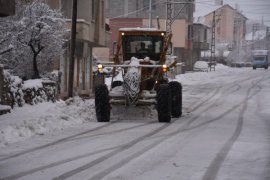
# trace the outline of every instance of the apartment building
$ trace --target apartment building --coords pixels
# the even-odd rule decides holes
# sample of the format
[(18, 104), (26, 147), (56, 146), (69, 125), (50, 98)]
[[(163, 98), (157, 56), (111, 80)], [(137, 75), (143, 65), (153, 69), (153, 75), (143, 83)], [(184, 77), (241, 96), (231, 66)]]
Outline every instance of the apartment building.
[(242, 42), (245, 38), (246, 32), (246, 24), (247, 18), (236, 9), (227, 4), (219, 6), (218, 6), (210, 12), (204, 15), (204, 24), (208, 25), (210, 27), (212, 26), (213, 20), (213, 15), (215, 11), (216, 29), (215, 28), (216, 35), (216, 43), (226, 43), (230, 49), (232, 48), (236, 48), (241, 46)]
[[(104, 47), (108, 44), (108, 40), (109, 35), (106, 31), (105, 20), (105, 11), (104, 11), (106, 0), (78, 0), (77, 22), (76, 43), (75, 57), (74, 78), (74, 88), (73, 92), (77, 95), (84, 96), (90, 96), (93, 91), (93, 85), (92, 58), (93, 60), (92, 54), (93, 48), (98, 47)], [(61, 97), (67, 97), (68, 89), (69, 63), (69, 48), (67, 50), (63, 57), (61, 57), (59, 63), (58, 68), (62, 74), (61, 81)], [(71, 29), (72, 5), (72, 0), (48, 0), (48, 4), (53, 8), (57, 9), (59, 8), (63, 12), (64, 16), (67, 20), (67, 26)], [(66, 45), (69, 47), (70, 45), (69, 41)], [(70, 34), (66, 35), (69, 39)]]

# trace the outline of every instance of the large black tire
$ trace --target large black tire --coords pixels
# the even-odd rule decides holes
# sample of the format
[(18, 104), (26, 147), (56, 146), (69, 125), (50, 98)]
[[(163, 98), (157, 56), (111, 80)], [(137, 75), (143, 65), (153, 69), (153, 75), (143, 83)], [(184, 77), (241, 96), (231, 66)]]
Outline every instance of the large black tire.
[(179, 117), (182, 115), (182, 87), (181, 83), (174, 81), (170, 82), (169, 83), (171, 94), (171, 113), (172, 117), (178, 118)]
[(170, 122), (171, 120), (171, 96), (169, 84), (160, 84), (160, 86), (157, 91), (157, 106), (158, 118), (159, 122)]
[(109, 96), (108, 89), (106, 85), (102, 84), (97, 86), (96, 85), (95, 92), (95, 105), (97, 121), (100, 122), (109, 122), (110, 120), (110, 111)]
[(123, 82), (121, 81), (113, 81), (111, 87), (113, 88), (118, 86), (122, 86)]

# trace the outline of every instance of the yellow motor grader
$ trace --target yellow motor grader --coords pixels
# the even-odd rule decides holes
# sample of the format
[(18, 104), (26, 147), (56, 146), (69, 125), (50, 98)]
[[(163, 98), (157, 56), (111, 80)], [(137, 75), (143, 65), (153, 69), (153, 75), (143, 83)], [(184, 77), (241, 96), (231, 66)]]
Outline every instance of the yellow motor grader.
[[(109, 89), (106, 84), (100, 84), (95, 87), (95, 105), (97, 120), (99, 122), (106, 122), (110, 121), (110, 113), (111, 105), (116, 104), (121, 104), (126, 106), (133, 105), (137, 106), (142, 105), (155, 105), (158, 113), (158, 122), (170, 122), (172, 117), (180, 117), (182, 113), (182, 85), (178, 82), (175, 81), (169, 82), (167, 76), (167, 71), (175, 66), (177, 62), (168, 62), (166, 57), (168, 49), (170, 45), (172, 35), (160, 30), (149, 28), (121, 28), (119, 31), (119, 39), (117, 43), (114, 47), (115, 52), (113, 65), (106, 65), (98, 64), (98, 72), (101, 73), (104, 67), (109, 66), (113, 68), (111, 85)], [(120, 80), (116, 76), (121, 76)]]

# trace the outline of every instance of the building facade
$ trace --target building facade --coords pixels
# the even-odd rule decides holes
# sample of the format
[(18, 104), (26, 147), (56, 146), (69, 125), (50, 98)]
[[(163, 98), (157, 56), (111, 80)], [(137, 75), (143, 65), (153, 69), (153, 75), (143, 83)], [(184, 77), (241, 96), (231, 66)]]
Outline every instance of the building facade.
[[(236, 9), (227, 4), (226, 4), (215, 10), (216, 18), (216, 30), (215, 28), (216, 34), (216, 43), (227, 43), (230, 49), (231, 48), (240, 48), (243, 41), (244, 41), (246, 33), (246, 24), (247, 18), (243, 15)], [(213, 19), (213, 15), (214, 11), (204, 16), (205, 20), (205, 22), (204, 23), (210, 27), (212, 26)]]
[[(75, 55), (74, 78), (74, 83), (73, 88), (74, 95), (85, 96), (90, 96), (93, 91), (93, 74), (92, 70), (93, 62), (92, 52), (94, 47), (103, 47), (107, 46), (108, 42), (108, 32), (106, 32), (105, 19), (105, 11), (104, 11), (106, 0), (78, 0), (77, 22), (76, 45)], [(67, 97), (68, 89), (69, 63), (69, 59), (70, 55), (69, 49), (70, 43), (66, 43), (67, 49), (66, 53), (61, 57), (58, 68), (61, 73), (61, 95), (63, 98)], [(48, 0), (48, 4), (53, 8), (59, 8), (63, 12), (64, 16), (67, 20), (67, 26), (71, 29), (72, 7), (72, 0)], [(70, 39), (70, 33), (66, 36)]]

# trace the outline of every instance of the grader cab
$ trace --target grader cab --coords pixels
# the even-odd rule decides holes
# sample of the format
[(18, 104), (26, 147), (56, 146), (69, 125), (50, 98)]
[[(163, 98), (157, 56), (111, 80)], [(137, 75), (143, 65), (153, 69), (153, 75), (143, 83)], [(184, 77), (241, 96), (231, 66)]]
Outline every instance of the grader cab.
[[(127, 106), (151, 105), (155, 105), (158, 113), (158, 118), (159, 122), (170, 122), (172, 117), (180, 117), (182, 113), (182, 87), (180, 83), (175, 81), (169, 82), (167, 76), (167, 71), (175, 66), (177, 62), (170, 62), (166, 60), (167, 51), (169, 47), (171, 39), (171, 34), (166, 34), (166, 32), (155, 29), (137, 28), (123, 28), (119, 30), (119, 39), (115, 49), (114, 64), (112, 65), (106, 65), (113, 68), (111, 84), (109, 90), (106, 84), (97, 85), (95, 89), (95, 105), (97, 120), (100, 122), (106, 122), (110, 121), (110, 109), (113, 104), (119, 104)], [(98, 67), (100, 74), (105, 65), (99, 64)]]

